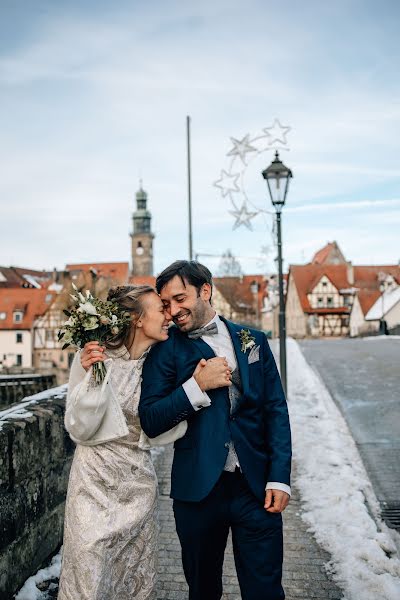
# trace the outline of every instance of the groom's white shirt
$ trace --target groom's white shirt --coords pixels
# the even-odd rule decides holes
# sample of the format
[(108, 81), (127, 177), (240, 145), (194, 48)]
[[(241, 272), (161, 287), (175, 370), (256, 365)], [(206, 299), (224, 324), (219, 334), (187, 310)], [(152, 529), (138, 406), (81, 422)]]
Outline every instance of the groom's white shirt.
[[(233, 371), (237, 368), (237, 362), (231, 337), (225, 324), (216, 313), (212, 320), (204, 326), (215, 323), (218, 329), (218, 333), (213, 335), (203, 335), (201, 339), (209, 345), (217, 356), (226, 358), (230, 369)], [(183, 384), (184, 390), (194, 409), (199, 410), (210, 405), (211, 400), (207, 393), (203, 392), (193, 377)], [(265, 489), (277, 489), (285, 492), (291, 495), (291, 487), (285, 484), (278, 482), (268, 482)]]

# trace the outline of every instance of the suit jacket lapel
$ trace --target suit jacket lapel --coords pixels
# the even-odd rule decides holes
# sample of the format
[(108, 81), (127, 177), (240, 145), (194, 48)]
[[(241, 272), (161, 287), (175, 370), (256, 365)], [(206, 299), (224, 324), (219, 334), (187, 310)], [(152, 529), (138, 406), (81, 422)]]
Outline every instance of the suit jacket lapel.
[(224, 322), (227, 327), (232, 340), (233, 345), (236, 357), (241, 378), (242, 385), (243, 389), (243, 396), (245, 396), (249, 389), (249, 376), (248, 357), (248, 353), (241, 352), (241, 343), (240, 338), (238, 334), (242, 328), (221, 316), (220, 315), (220, 319)]
[(214, 352), (210, 346), (200, 338), (196, 339), (194, 339), (188, 340), (193, 344), (194, 344), (199, 351), (202, 357), (208, 360), (209, 359), (213, 358), (216, 356)]

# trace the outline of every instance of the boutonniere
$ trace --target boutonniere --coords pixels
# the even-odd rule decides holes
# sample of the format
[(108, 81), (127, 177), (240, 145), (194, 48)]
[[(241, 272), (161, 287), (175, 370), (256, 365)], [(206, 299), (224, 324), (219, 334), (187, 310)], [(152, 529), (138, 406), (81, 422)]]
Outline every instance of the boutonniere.
[(242, 329), (241, 331), (237, 333), (239, 336), (241, 340), (241, 351), (244, 353), (255, 345), (255, 339), (251, 334), (250, 330), (248, 330)]

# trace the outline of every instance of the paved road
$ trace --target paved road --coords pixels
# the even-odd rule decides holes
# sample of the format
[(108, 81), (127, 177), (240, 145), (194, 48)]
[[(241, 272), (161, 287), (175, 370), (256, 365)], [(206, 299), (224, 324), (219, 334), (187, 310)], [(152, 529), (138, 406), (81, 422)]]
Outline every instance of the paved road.
[(399, 493), (400, 477), (400, 339), (392, 338), (368, 339), (302, 340), (300, 345), (307, 360), (319, 373), (334, 399), (340, 408), (350, 428), (378, 498), (382, 504), (394, 507), (400, 505)]

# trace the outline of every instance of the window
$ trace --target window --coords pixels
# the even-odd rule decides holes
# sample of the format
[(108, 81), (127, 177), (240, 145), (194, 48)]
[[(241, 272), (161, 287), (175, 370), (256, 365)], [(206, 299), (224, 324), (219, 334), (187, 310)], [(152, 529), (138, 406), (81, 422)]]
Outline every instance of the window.
[(333, 307), (334, 303), (333, 302), (333, 297), (327, 297), (327, 306), (329, 307)]
[(14, 323), (18, 323), (22, 321), (23, 317), (23, 312), (19, 310), (15, 310), (17, 311), (14, 311), (13, 316)]
[(46, 329), (45, 333), (45, 337), (46, 341), (53, 341), (53, 330), (49, 329)]
[(23, 341), (23, 334), (21, 333), (16, 333), (16, 343), (22, 343)]
[(323, 307), (324, 303), (323, 304), (323, 299), (322, 297), (318, 297), (317, 300), (317, 306), (319, 307)]
[(16, 357), (16, 366), (22, 366), (22, 356), (21, 354), (17, 354)]
[(5, 320), (7, 315), (7, 313), (5, 312), (0, 312), (0, 320)]
[(346, 295), (345, 297), (344, 295), (344, 306), (351, 306), (351, 296)]
[(327, 287), (327, 282), (325, 281), (323, 281), (322, 284), (323, 287)]

